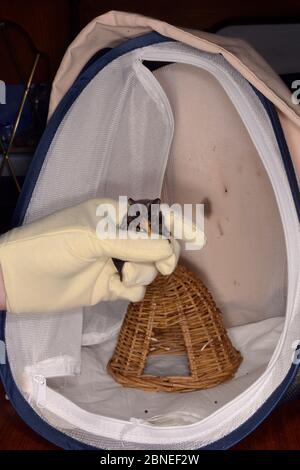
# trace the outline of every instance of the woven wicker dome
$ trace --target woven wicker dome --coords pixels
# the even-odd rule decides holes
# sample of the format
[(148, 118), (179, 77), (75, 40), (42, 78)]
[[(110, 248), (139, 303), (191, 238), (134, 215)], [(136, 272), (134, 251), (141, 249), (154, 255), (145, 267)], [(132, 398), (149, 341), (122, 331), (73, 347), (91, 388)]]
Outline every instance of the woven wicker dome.
[[(233, 377), (242, 360), (240, 353), (235, 350), (225, 330), (220, 313), (211, 295), (203, 283), (185, 267), (179, 265), (174, 273), (169, 276), (159, 275), (156, 279), (147, 289), (144, 300), (138, 303), (130, 303), (119, 336), (114, 355), (108, 365), (108, 371), (114, 378), (118, 382), (124, 386), (138, 388), (151, 391), (179, 391), (184, 392), (213, 387)], [(148, 355), (169, 355), (187, 354), (190, 372), (190, 376), (155, 376), (144, 373)]]

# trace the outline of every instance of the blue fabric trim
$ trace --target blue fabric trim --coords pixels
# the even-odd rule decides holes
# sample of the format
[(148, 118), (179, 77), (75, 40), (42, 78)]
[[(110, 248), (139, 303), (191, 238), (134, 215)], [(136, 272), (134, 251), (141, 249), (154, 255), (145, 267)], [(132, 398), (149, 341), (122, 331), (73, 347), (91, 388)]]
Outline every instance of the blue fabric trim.
[[(124, 54), (141, 47), (172, 40), (156, 33), (149, 34), (130, 40), (118, 47), (105, 52), (101, 57), (91, 61), (90, 65), (86, 66), (71, 88), (64, 97), (51, 118), (35, 154), (23, 187), (22, 193), (18, 202), (13, 221), (13, 227), (22, 224), (25, 214), (46, 155), (52, 140), (61, 121), (77, 97), (94, 76), (113, 60)], [(36, 432), (49, 441), (65, 449), (82, 450), (95, 448), (84, 444), (68, 436), (49, 425), (38, 416), (23, 397), (14, 381), (8, 361), (6, 365), (0, 365), (0, 375), (7, 394), (20, 417)], [(298, 367), (293, 365), (282, 383), (258, 411), (245, 423), (229, 435), (202, 449), (227, 449), (242, 439), (256, 428), (275, 407), (295, 377)], [(291, 186), (295, 193), (295, 178), (292, 163), (280, 124), (278, 117), (270, 102), (264, 96), (259, 96), (265, 107), (271, 119)], [(0, 339), (5, 340), (5, 311), (0, 316)], [(296, 207), (299, 206), (293, 193)]]
[(253, 88), (268, 114), (273, 127), (280, 151), (284, 167), (286, 172), (295, 206), (297, 213), (299, 221), (300, 221), (300, 194), (298, 182), (290, 152), (287, 144), (281, 124), (278, 115), (277, 111), (273, 103), (268, 100), (262, 93), (253, 87)]
[[(157, 33), (153, 32), (142, 36), (132, 39), (113, 49), (100, 53), (100, 58), (92, 59), (89, 66), (84, 67), (82, 72), (62, 100), (55, 111), (49, 122), (42, 138), (38, 146), (27, 174), (16, 208), (13, 218), (12, 225), (14, 227), (21, 225), (23, 221), (35, 186), (47, 153), (57, 129), (65, 115), (81, 92), (95, 76), (99, 72), (107, 65), (117, 58), (136, 49), (150, 45), (163, 42), (169, 42), (173, 40)], [(93, 450), (94, 448), (72, 438), (57, 430), (41, 419), (29, 405), (20, 392), (14, 381), (8, 361), (5, 365), (0, 365), (0, 376), (7, 394), (12, 404), (19, 415), (33, 430), (49, 441), (65, 449), (72, 450), (84, 450), (88, 449)], [(5, 342), (5, 325), (6, 315), (3, 311), (0, 315), (0, 339)]]
[(37, 148), (23, 185), (22, 191), (15, 210), (12, 222), (13, 227), (21, 225), (23, 221), (34, 189), (46, 155), (60, 123), (78, 96), (93, 78), (107, 65), (117, 58), (123, 55), (139, 48), (148, 46), (153, 44), (172, 41), (172, 39), (163, 36), (155, 32), (152, 32), (142, 36), (132, 39), (113, 49), (107, 52), (97, 60), (92, 62), (88, 68), (84, 68), (83, 73), (77, 78), (56, 109), (48, 123), (45, 131)]
[(112, 50), (112, 48), (104, 48), (94, 54), (88, 62), (84, 66), (79, 74), (79, 76), (84, 72), (94, 63), (102, 57), (108, 52)]
[[(45, 422), (40, 417), (31, 407), (20, 392), (14, 381), (8, 361), (6, 356), (6, 365), (0, 364), (0, 377), (4, 386), (7, 395), (14, 408), (22, 420), (32, 429), (38, 434), (50, 442), (66, 450), (93, 450), (93, 448), (81, 442), (74, 439), (59, 431)], [(5, 312), (0, 312), (0, 336), (4, 341), (5, 333)]]
[[(219, 450), (224, 450), (230, 448), (256, 429), (261, 423), (272, 411), (278, 404), (296, 377), (297, 373), (299, 369), (299, 365), (292, 365), (286, 377), (282, 383), (269, 398), (265, 403), (253, 416), (237, 429), (229, 435), (202, 449)], [(280, 151), (282, 159), (289, 183), (299, 220), (300, 222), (300, 203), (299, 188), (291, 156), (289, 150), (282, 128), (275, 106), (263, 95), (256, 88), (252, 87), (260, 100), (269, 116)]]
[(284, 380), (268, 399), (248, 420), (235, 430), (228, 435), (209, 445), (201, 448), (201, 450), (226, 450), (232, 447), (253, 432), (270, 414), (276, 407), (281, 399), (288, 389), (290, 385), (296, 377), (299, 366), (295, 365), (292, 365)]

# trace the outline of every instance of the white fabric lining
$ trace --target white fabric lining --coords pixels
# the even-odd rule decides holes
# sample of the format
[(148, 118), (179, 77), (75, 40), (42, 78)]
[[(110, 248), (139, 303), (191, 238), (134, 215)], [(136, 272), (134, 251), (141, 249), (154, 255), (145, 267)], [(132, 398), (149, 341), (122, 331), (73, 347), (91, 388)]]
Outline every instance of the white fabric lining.
[[(55, 211), (93, 197), (109, 197), (116, 198), (120, 195), (129, 195), (135, 198), (142, 198), (145, 193), (153, 198), (159, 196), (173, 134), (174, 122), (169, 103), (162, 89), (157, 81), (141, 63), (136, 63), (133, 57), (124, 56), (108, 65), (103, 71), (94, 78), (75, 101), (61, 123), (51, 144), (36, 185), (25, 218), (25, 224)], [(21, 377), (26, 366), (45, 361), (58, 355), (61, 357), (71, 355), (77, 360), (77, 368), (80, 368), (81, 342), (83, 318), (83, 309), (70, 313), (75, 318), (71, 328), (66, 314), (60, 314), (41, 316), (36, 320), (35, 316), (8, 316), (8, 326), (11, 321), (18, 344), (26, 343), (26, 353), (20, 357), (17, 351), (12, 351), (11, 361), (18, 369), (17, 375)], [(126, 311), (127, 301), (103, 302), (101, 306), (102, 317), (109, 321), (115, 310)], [(98, 325), (102, 331), (107, 331), (108, 325)], [(69, 374), (69, 366), (67, 362), (65, 374)], [(131, 134), (138, 128), (134, 140)], [(91, 335), (87, 341), (97, 341)], [(89, 331), (84, 324), (85, 334)], [(90, 316), (87, 310), (84, 317)], [(85, 115), (88, 109), (88, 120)], [(95, 309), (99, 314), (99, 306)], [(90, 312), (96, 312), (91, 307)], [(145, 89), (145, 81), (148, 85)]]
[[(184, 442), (185, 448), (194, 448), (217, 439), (236, 427), (251, 415), (274, 389), (275, 385), (280, 383), (288, 369), (290, 358), (290, 351), (284, 336), (286, 333), (290, 338), (296, 335), (295, 331), (286, 331), (292, 321), (295, 309), (299, 304), (299, 281), (296, 275), (298, 267), (298, 259), (295, 255), (296, 247), (299, 240), (299, 232), (294, 228), (298, 226), (293, 209), (293, 204), (288, 190), (284, 193), (283, 189), (278, 194), (279, 182), (284, 183), (288, 189), (286, 179), (283, 173), (277, 147), (274, 143), (274, 138), (271, 130), (269, 121), (265, 113), (261, 110), (262, 118), (262, 140), (268, 133), (273, 153), (271, 162), (269, 158), (269, 151), (259, 147), (265, 159), (269, 175), (272, 173), (272, 182), (277, 189), (276, 196), (284, 222), (288, 258), (291, 263), (289, 267), (290, 276), (289, 293), (287, 309), (288, 315), (284, 331), (279, 342), (277, 337), (268, 352), (268, 359), (277, 343), (276, 353), (273, 355), (269, 374), (263, 373), (268, 360), (258, 367), (250, 379), (238, 393), (242, 392), (249, 387), (241, 398), (239, 406), (235, 405), (235, 400), (226, 404), (228, 400), (228, 394), (225, 402), (221, 405), (220, 413), (212, 412), (212, 416), (203, 417), (203, 421), (193, 425), (193, 432), (190, 431), (190, 426), (166, 428), (165, 426), (158, 431), (156, 426), (151, 432), (148, 425), (144, 434), (140, 431), (146, 428), (137, 421), (132, 428), (129, 423), (125, 425), (119, 421), (114, 423), (112, 431), (108, 432), (104, 425), (104, 418), (101, 434), (103, 438), (120, 439), (124, 445), (124, 440), (137, 447), (151, 443), (158, 447), (162, 443), (167, 443), (171, 446), (176, 446)], [(85, 423), (80, 420), (80, 413), (74, 405), (73, 425), (83, 428)], [(94, 434), (100, 433), (101, 418), (96, 427), (93, 423), (87, 431)], [(226, 384), (208, 392), (211, 397)], [(127, 426), (120, 433), (116, 430), (120, 425)], [(250, 345), (245, 351), (247, 358), (246, 365), (249, 358), (248, 353), (251, 349)], [(165, 52), (168, 52), (168, 46), (157, 46), (157, 49), (162, 50), (166, 47)], [(71, 416), (63, 406), (61, 412), (65, 412), (71, 420)], [(198, 404), (190, 415), (197, 414)], [(99, 446), (103, 446), (103, 440), (99, 440)], [(140, 416), (133, 417), (138, 420), (143, 418)], [(155, 47), (151, 49), (151, 53), (155, 53)], [(89, 439), (87, 434), (82, 440)], [(257, 351), (254, 360), (258, 360)], [(66, 379), (77, 381), (78, 377), (73, 379)], [(254, 392), (249, 395), (250, 388)], [(231, 393), (230, 400), (235, 397)], [(293, 255), (296, 259), (292, 264)], [(298, 298), (292, 298), (293, 293)], [(104, 340), (103, 335), (98, 340)], [(236, 376), (239, 381), (242, 376)], [(184, 48), (183, 52), (187, 50), (191, 48)], [(94, 336), (92, 342), (97, 341)], [(281, 348), (286, 349), (283, 354)], [(262, 384), (258, 390), (258, 383)], [(271, 375), (271, 366), (274, 370)], [(86, 415), (86, 424), (89, 420)], [(257, 395), (259, 389), (261, 396)], [(200, 405), (200, 417), (202, 408)], [(236, 406), (233, 412), (232, 406)], [(113, 412), (113, 405), (110, 410)], [(57, 406), (60, 399), (58, 397)], [(180, 47), (176, 49), (180, 51)]]
[[(170, 431), (170, 427), (187, 425), (195, 422), (195, 415), (200, 419), (205, 418), (220, 408), (226, 403), (228, 392), (232, 397), (236, 396), (241, 392), (258, 377), (266, 366), (282, 331), (284, 318), (271, 318), (258, 323), (235, 327), (228, 330), (229, 335), (243, 356), (244, 360), (235, 378), (211, 390), (206, 390), (184, 394), (146, 393), (137, 390), (125, 389), (118, 385), (106, 372), (106, 365), (114, 349), (116, 337), (97, 346), (84, 348), (81, 373), (78, 377), (59, 378), (48, 380), (47, 397), (47, 410), (58, 416), (65, 421), (69, 421), (69, 425), (77, 427), (97, 435), (113, 438), (122, 433), (129, 415), (132, 424), (146, 426), (164, 427), (162, 433), (147, 436), (147, 429), (144, 433), (143, 438), (145, 445), (155, 443), (158, 438), (169, 445), (173, 442), (180, 442), (183, 437), (183, 429), (176, 436), (176, 432), (165, 434), (166, 428)], [(160, 373), (165, 364), (169, 367), (176, 365), (177, 370), (186, 373), (181, 357), (153, 357), (153, 373)], [(126, 432), (126, 440), (135, 441), (141, 434), (141, 429), (137, 430), (134, 425), (131, 432), (129, 427)], [(27, 392), (30, 393), (30, 376), (28, 376)]]

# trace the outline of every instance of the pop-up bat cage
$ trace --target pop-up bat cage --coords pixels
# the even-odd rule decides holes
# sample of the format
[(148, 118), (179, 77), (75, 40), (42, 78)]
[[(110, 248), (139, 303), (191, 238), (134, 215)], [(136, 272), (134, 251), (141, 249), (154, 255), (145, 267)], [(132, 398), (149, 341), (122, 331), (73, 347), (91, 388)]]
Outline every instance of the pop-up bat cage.
[[(245, 43), (204, 33), (188, 32), (142, 16), (112, 12), (96, 19), (83, 30), (67, 51), (53, 85), (48, 125), (39, 145), (21, 195), (14, 219), (14, 225), (27, 223), (52, 212), (90, 198), (130, 196), (136, 199), (161, 197), (167, 203), (204, 203), (207, 244), (201, 251), (182, 251), (181, 262), (212, 292), (230, 343), (244, 358), (233, 377), (212, 387), (187, 393), (143, 390), (119, 384), (107, 371), (107, 365), (118, 347), (118, 337), (129, 305), (124, 301), (102, 302), (94, 307), (46, 315), (1, 315), (1, 337), (6, 347), (6, 363), (0, 366), (1, 376), (8, 396), (20, 415), (37, 432), (64, 448), (161, 449), (226, 448), (247, 434), (263, 420), (281, 398), (296, 375), (297, 364), (293, 362), (293, 349), (297, 344), (300, 328), (299, 267), (299, 194), (293, 163), (299, 167), (300, 110), (291, 103), (289, 92), (268, 65)], [(149, 354), (146, 366), (150, 375), (159, 376), (188, 375), (186, 355), (166, 354)]]

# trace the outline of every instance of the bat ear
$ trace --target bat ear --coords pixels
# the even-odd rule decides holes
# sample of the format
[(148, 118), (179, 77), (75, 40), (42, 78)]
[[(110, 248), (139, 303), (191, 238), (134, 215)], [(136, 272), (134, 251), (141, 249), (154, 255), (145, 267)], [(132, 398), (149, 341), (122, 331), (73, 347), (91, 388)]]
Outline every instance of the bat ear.
[(132, 198), (128, 198), (128, 204), (130, 205), (134, 205), (136, 201)]
[(153, 200), (152, 203), (152, 204), (156, 204), (160, 205), (161, 203), (161, 199), (159, 198), (157, 198)]

